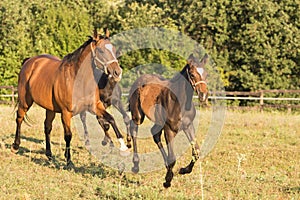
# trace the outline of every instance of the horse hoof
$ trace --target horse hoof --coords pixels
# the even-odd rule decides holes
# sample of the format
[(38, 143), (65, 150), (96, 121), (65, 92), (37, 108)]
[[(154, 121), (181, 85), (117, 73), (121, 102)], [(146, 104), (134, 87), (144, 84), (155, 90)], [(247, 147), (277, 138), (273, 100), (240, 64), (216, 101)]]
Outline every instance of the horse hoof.
[(46, 154), (47, 157), (50, 162), (51, 160), (52, 162), (53, 158), (51, 154), (49, 155)]
[(74, 169), (75, 166), (71, 160), (69, 162), (68, 160), (65, 167), (62, 168), (65, 170), (69, 170)]
[(131, 143), (127, 143), (126, 147), (127, 146), (129, 148), (133, 147), (132, 146)]
[(189, 170), (185, 168), (181, 168), (179, 171), (179, 175), (180, 173), (182, 175), (191, 173), (191, 170)]
[(114, 147), (114, 144), (111, 140), (110, 145), (110, 147)]
[(14, 144), (14, 142), (11, 147), (11, 152), (16, 154), (16, 152), (17, 154), (19, 150), (19, 146)]
[(139, 172), (139, 167), (132, 167), (132, 172), (136, 174)]
[(165, 188), (169, 188), (171, 185), (171, 183), (169, 182), (164, 182), (163, 185)]
[(130, 155), (130, 150), (129, 149), (123, 150), (120, 149), (120, 155), (124, 157), (126, 157)]
[(103, 146), (106, 146), (107, 145), (107, 141), (103, 140), (102, 143)]

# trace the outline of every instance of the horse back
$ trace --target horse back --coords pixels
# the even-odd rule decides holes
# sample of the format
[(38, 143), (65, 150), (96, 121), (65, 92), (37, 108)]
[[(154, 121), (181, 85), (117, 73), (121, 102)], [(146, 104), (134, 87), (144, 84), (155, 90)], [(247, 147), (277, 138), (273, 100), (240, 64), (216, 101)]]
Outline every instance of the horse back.
[[(157, 124), (163, 125), (167, 119), (168, 122), (171, 119), (180, 117), (180, 108), (178, 113), (174, 110), (174, 106), (177, 106), (178, 102), (177, 102), (176, 98), (170, 89), (169, 82), (158, 75), (144, 75), (138, 78), (131, 89), (130, 93), (136, 92), (134, 93), (139, 95), (134, 97), (135, 101), (139, 101), (140, 107), (143, 112), (149, 119)], [(178, 116), (172, 116), (176, 114)]]

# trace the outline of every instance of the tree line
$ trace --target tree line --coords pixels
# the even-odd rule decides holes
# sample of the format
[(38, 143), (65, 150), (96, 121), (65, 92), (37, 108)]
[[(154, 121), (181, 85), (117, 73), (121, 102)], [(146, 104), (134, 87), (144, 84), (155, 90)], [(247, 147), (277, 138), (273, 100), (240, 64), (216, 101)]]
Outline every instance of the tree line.
[[(111, 35), (135, 28), (148, 27), (161, 27), (181, 32), (201, 44), (208, 53), (214, 60), (226, 90), (233, 91), (253, 91), (261, 89), (299, 89), (300, 61), (300, 33), (299, 29), (300, 23), (300, 2), (292, 0), (255, 0), (251, 1), (239, 0), (187, 0), (181, 1), (159, 0), (52, 0), (1, 0), (0, 5), (0, 85), (17, 85), (17, 75), (20, 70), (23, 59), (39, 54), (46, 53), (55, 55), (61, 58), (76, 49), (91, 35), (94, 28), (109, 28)], [(125, 72), (135, 66), (150, 63), (162, 63), (175, 69), (181, 69), (185, 60), (170, 52), (154, 49), (144, 49), (122, 56), (120, 60)], [(125, 87), (131, 81), (124, 80)]]

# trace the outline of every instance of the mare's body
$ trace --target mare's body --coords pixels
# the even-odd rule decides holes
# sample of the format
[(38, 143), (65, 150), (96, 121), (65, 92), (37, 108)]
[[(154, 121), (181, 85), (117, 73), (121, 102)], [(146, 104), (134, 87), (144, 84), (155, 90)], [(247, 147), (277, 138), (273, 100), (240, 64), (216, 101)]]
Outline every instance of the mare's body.
[(64, 137), (66, 144), (65, 156), (68, 164), (71, 160), (70, 149), (70, 145), (72, 134), (70, 126), (72, 117), (84, 111), (88, 111), (94, 114), (99, 118), (104, 118), (111, 123), (115, 130), (118, 138), (122, 138), (122, 135), (116, 126), (113, 118), (110, 114), (106, 112), (105, 107), (99, 98), (100, 94), (98, 88), (99, 73), (98, 70), (102, 70), (116, 81), (120, 80), (122, 72), (115, 55), (115, 49), (108, 39), (108, 34), (104, 37), (98, 35), (95, 31), (94, 36), (89, 38), (85, 43), (72, 53), (67, 55), (61, 60), (53, 55), (40, 55), (30, 58), (25, 61), (19, 74), (18, 85), (18, 106), (16, 122), (17, 123), (15, 139), (11, 149), (14, 153), (18, 151), (20, 143), (20, 131), (23, 120), (26, 113), (30, 108), (34, 102), (40, 106), (46, 109), (46, 118), (44, 122), (44, 130), (46, 141), (46, 155), (50, 160), (52, 157), (50, 139), (50, 133), (52, 129), (52, 123), (55, 117), (55, 113), (61, 113), (61, 118), (64, 131)]

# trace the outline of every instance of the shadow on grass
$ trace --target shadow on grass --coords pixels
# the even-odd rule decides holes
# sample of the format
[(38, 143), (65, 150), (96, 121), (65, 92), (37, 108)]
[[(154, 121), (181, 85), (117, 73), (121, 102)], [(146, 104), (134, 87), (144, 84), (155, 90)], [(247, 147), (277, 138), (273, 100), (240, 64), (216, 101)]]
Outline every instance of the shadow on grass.
[[(21, 139), (26, 140), (30, 142), (33, 142), (38, 144), (43, 143), (46, 141), (43, 139), (37, 139), (32, 137), (22, 136), (21, 135)], [(51, 144), (58, 145), (59, 145), (59, 143), (51, 141)]]
[[(66, 160), (63, 155), (59, 154), (57, 155), (53, 155), (50, 161), (45, 154), (45, 147), (37, 149), (30, 149), (27, 147), (22, 146), (22, 142), (19, 149), (17, 154), (21, 156), (25, 157), (29, 159), (34, 163), (38, 165), (55, 169), (60, 170), (64, 170), (73, 171), (76, 173), (84, 175), (89, 175), (96, 176), (100, 178), (105, 178), (108, 176), (119, 176), (117, 170), (111, 170), (103, 164), (92, 161), (92, 155), (88, 155), (90, 156), (82, 155), (87, 157), (83, 159), (91, 159), (87, 164), (82, 162), (76, 163), (70, 162), (72, 163), (67, 164)], [(21, 136), (21, 139), (38, 144), (44, 143), (44, 140), (40, 139), (32, 138), (34, 137)], [(78, 154), (77, 155), (82, 153), (83, 147), (80, 147), (72, 149), (72, 155)], [(6, 149), (11, 149), (11, 147), (13, 140), (6, 138), (10, 140), (3, 141)], [(55, 146), (59, 145), (59, 143), (51, 142)]]
[(296, 187), (285, 187), (283, 188), (283, 192), (290, 194), (300, 194), (300, 186)]
[[(39, 139), (31, 137), (26, 137), (28, 136), (21, 135), (20, 138), (22, 140), (24, 140), (38, 144), (44, 143), (46, 141), (43, 139)], [(13, 140), (11, 140), (13, 143), (15, 136), (15, 134), (10, 134), (10, 135), (3, 137), (2, 136), (2, 140), (6, 140), (11, 138)], [(56, 142), (51, 141), (51, 144), (57, 145), (60, 143)]]
[[(36, 150), (31, 150), (25, 147), (20, 146), (19, 150), (17, 154), (31, 160), (34, 163), (41, 166), (52, 168), (59, 170), (63, 170), (74, 171), (75, 173), (79, 173), (83, 175), (88, 175), (96, 176), (100, 178), (104, 178), (107, 177), (108, 173), (109, 173), (107, 168), (102, 164), (98, 164), (94, 162), (90, 162), (89, 164), (85, 164), (79, 163), (75, 165), (73, 162), (71, 162), (67, 164), (66, 160), (61, 158), (63, 156), (57, 155), (58, 156), (53, 155), (51, 160), (48, 159), (45, 154), (45, 150), (44, 149)], [(9, 149), (11, 148), (11, 144), (5, 144), (6, 148)], [(79, 153), (77, 150), (73, 149), (73, 153)], [(34, 155), (38, 155), (39, 154), (43, 157), (34, 157)], [(111, 176), (111, 171), (110, 174)]]

